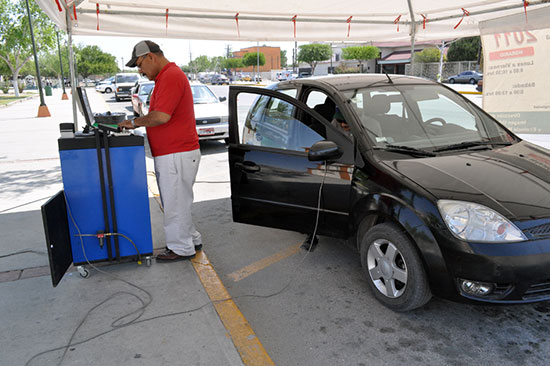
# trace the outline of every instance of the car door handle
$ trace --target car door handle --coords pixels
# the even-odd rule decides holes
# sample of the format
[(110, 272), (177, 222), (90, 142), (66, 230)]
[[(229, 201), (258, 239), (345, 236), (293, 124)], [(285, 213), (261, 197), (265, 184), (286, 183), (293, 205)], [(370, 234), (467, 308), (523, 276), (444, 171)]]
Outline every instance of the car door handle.
[(252, 173), (261, 171), (260, 170), (260, 166), (257, 165), (253, 162), (247, 161), (243, 161), (245, 162), (237, 162), (234, 164), (236, 168), (238, 168), (244, 171)]

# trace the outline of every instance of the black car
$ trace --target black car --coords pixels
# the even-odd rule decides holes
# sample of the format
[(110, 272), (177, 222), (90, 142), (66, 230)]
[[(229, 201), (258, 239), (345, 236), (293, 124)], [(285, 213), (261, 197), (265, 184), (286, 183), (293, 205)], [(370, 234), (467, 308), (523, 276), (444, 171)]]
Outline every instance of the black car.
[[(525, 303), (550, 299), (550, 151), (521, 140), (488, 114), (450, 88), (427, 80), (400, 75), (358, 74), (292, 80), (275, 84), (269, 89), (238, 86), (230, 86), (229, 103), (230, 138), (229, 155), (233, 220), (238, 222), (284, 229), (348, 239), (357, 247), (368, 285), (377, 299), (392, 310), (405, 311), (422, 306), (435, 294), (449, 299), (495, 303)], [(338, 127), (333, 118), (338, 111), (350, 128), (350, 133)]]

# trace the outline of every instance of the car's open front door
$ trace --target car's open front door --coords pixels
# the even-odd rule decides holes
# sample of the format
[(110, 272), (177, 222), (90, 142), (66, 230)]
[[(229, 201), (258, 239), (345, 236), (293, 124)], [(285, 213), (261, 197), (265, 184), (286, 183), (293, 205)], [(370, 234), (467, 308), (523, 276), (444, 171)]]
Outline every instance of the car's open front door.
[(230, 133), (229, 156), (233, 221), (310, 233), (315, 225), (320, 187), (324, 179), (319, 230), (320, 234), (345, 237), (348, 225), (349, 211), (349, 193), (351, 184), (353, 148), (343, 148), (344, 154), (338, 161), (329, 163), (325, 172), (325, 163), (308, 161), (307, 152), (314, 143), (328, 138), (343, 147), (351, 141), (339, 133), (317, 113), (298, 100), (280, 92), (254, 87), (231, 86), (229, 94), (229, 125)]

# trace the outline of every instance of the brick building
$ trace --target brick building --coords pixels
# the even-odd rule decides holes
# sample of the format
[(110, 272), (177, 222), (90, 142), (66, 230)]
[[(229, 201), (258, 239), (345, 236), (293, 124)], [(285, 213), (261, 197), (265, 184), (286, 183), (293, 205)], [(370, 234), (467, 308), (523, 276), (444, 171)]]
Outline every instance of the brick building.
[[(246, 48), (233, 52), (234, 57), (241, 58), (247, 53), (254, 53), (259, 52), (264, 54), (265, 58), (265, 64), (262, 66), (260, 66), (260, 72), (269, 72), (272, 70), (278, 70), (281, 68), (280, 51), (280, 47), (274, 47), (262, 46), (258, 47), (255, 46)], [(257, 66), (250, 66), (242, 69), (238, 69), (238, 71), (245, 72), (254, 72)]]

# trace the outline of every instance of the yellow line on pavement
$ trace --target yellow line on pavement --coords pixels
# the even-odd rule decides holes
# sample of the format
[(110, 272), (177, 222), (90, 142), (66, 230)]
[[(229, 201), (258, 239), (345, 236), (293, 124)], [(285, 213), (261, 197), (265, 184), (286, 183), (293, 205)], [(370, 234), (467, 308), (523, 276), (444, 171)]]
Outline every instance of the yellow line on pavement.
[(460, 94), (467, 94), (482, 95), (482, 92), (476, 91), (459, 91)]
[(245, 318), (232, 299), (203, 251), (199, 251), (191, 261), (196, 272), (226, 329), (229, 333), (245, 365), (256, 366), (268, 366), (275, 365)]
[(267, 267), (283, 259), (298, 253), (301, 243), (290, 247), (275, 254), (260, 260), (249, 265), (228, 275), (228, 277), (232, 279), (237, 282)]

